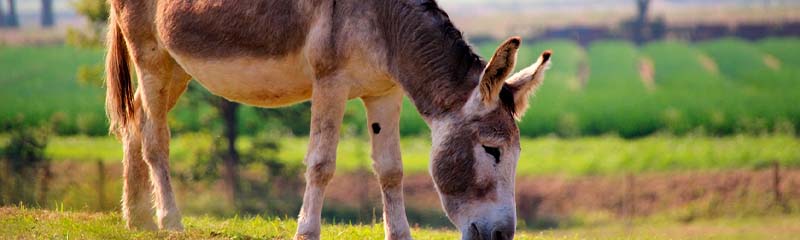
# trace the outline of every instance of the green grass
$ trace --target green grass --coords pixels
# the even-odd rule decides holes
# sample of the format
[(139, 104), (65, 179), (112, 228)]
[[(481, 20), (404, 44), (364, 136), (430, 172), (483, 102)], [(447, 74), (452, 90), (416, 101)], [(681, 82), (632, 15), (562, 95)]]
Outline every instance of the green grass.
[[(770, 38), (755, 43), (736, 39), (723, 39), (697, 43), (670, 41), (652, 42), (640, 47), (624, 41), (600, 41), (584, 47), (566, 39), (527, 43), (520, 48), (518, 69), (529, 66), (546, 48), (554, 51), (552, 67), (542, 87), (532, 100), (530, 109), (519, 125), (522, 135), (532, 137), (553, 134), (569, 136), (616, 134), (625, 137), (639, 137), (658, 132), (667, 132), (680, 135), (699, 130), (716, 135), (729, 135), (741, 133), (798, 132), (800, 124), (800, 109), (793, 104), (800, 101), (800, 56), (800, 38)], [(98, 86), (80, 85), (75, 79), (78, 66), (100, 63), (102, 51), (60, 47), (0, 47), (0, 102), (0, 130), (20, 120), (29, 125), (54, 124), (58, 133), (70, 135), (76, 134), (103, 135), (106, 131), (106, 122), (103, 113), (103, 89)], [(212, 120), (215, 115), (213, 108), (206, 106), (193, 107), (183, 97), (170, 117), (173, 133), (177, 134), (219, 128)], [(401, 116), (403, 136), (426, 135), (429, 131), (412, 104), (406, 99)], [(251, 107), (244, 107), (240, 112), (241, 125), (245, 135), (275, 130), (273, 124), (265, 123)], [(367, 126), (362, 104), (355, 100), (348, 104), (345, 125), (363, 134)], [(649, 88), (642, 83), (639, 71), (640, 59), (649, 59), (655, 68), (655, 87)], [(487, 60), (500, 42), (488, 42), (475, 48)]]
[[(0, 238), (5, 239), (291, 239), (296, 227), (296, 220), (290, 219), (251, 217), (236, 217), (228, 219), (222, 219), (210, 217), (186, 217), (182, 220), (186, 228), (184, 232), (152, 232), (127, 230), (118, 213), (90, 213), (63, 211), (51, 211), (12, 207), (2, 207), (0, 211)], [(628, 224), (616, 222), (572, 228), (541, 231), (521, 231), (516, 234), (516, 239), (625, 239), (793, 239), (800, 228), (797, 223), (800, 217), (789, 215), (747, 218), (727, 218), (695, 221), (690, 223), (682, 223), (646, 220), (636, 220)], [(321, 239), (384, 239), (383, 226), (379, 223), (364, 225), (355, 225), (343, 223), (327, 223), (322, 226)], [(451, 229), (412, 228), (412, 236), (416, 239), (457, 239), (460, 235)]]
[[(567, 139), (555, 137), (530, 138), (521, 139), (522, 150), (518, 168), (518, 175), (610, 175), (634, 172), (655, 172), (689, 170), (756, 169), (769, 166), (774, 160), (787, 167), (800, 167), (800, 139), (791, 136), (781, 135), (713, 137), (692, 135), (679, 137), (666, 135), (656, 135), (632, 140), (611, 136), (586, 137)], [(57, 161), (74, 161), (85, 162), (104, 161), (119, 162), (121, 158), (121, 145), (112, 137), (90, 137), (54, 137), (46, 150), (47, 156)], [(337, 158), (337, 170), (351, 171), (361, 168), (370, 168), (371, 162), (369, 157), (370, 145), (367, 139), (344, 138), (340, 142)], [(210, 136), (199, 134), (187, 134), (174, 137), (171, 146), (171, 161), (179, 166), (207, 152), (212, 141)], [(402, 138), (401, 143), (405, 172), (413, 174), (427, 172), (429, 160), (430, 140), (426, 138)], [(279, 140), (280, 149), (277, 158), (287, 164), (301, 164), (307, 148), (307, 138), (286, 138)], [(241, 150), (246, 151), (252, 147), (250, 137), (245, 137), (237, 144)], [(4, 137), (0, 137), (0, 143), (5, 142)]]
[(103, 96), (104, 90), (97, 86), (82, 85), (77, 82), (76, 77), (79, 66), (100, 63), (102, 51), (84, 50), (60, 46), (58, 47), (20, 47), (16, 48), (0, 47), (0, 94), (0, 126), (21, 118), (27, 124), (36, 125), (52, 122), (57, 125), (60, 132), (66, 134), (73, 134), (79, 132), (99, 134), (106, 123), (103, 109), (104, 103)]
[[(127, 230), (119, 214), (115, 213), (87, 213), (63, 211), (49, 211), (8, 207), (0, 208), (0, 239), (40, 239), (44, 238), (57, 239), (208, 239), (290, 239), (296, 228), (296, 222), (293, 218), (287, 220), (276, 218), (248, 217), (237, 217), (230, 219), (219, 219), (211, 217), (184, 217), (183, 222), (186, 229), (184, 233), (135, 231)], [(383, 226), (379, 224), (365, 225), (352, 225), (344, 223), (323, 225), (321, 237), (325, 239), (383, 239)], [(413, 228), (412, 235), (417, 239), (453, 239), (459, 235), (454, 231)]]

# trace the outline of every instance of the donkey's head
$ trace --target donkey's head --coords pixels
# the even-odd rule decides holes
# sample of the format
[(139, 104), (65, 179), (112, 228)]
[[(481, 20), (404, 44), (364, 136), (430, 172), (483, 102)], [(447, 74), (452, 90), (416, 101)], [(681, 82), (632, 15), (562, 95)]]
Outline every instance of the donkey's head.
[(510, 77), (515, 65), (517, 51), (521, 40), (515, 37), (506, 41), (498, 48), (480, 76), (480, 82), (460, 111), (431, 123), (433, 139), (432, 157), (430, 169), (444, 208), (449, 218), (460, 230), (464, 239), (512, 239), (515, 230), (516, 220), (514, 192), (514, 179), (520, 151), (519, 131), (514, 118), (520, 118), (527, 107), (528, 96), (540, 85), (550, 57), (550, 51), (544, 52), (535, 64)]

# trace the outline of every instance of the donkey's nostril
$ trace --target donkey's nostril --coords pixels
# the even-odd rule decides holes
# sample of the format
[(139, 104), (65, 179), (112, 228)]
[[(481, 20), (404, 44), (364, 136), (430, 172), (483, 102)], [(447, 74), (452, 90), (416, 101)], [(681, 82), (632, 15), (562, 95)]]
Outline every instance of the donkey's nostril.
[(514, 228), (512, 227), (505, 226), (503, 227), (497, 227), (493, 230), (492, 235), (492, 239), (495, 240), (506, 240), (513, 239), (514, 233)]
[(495, 230), (492, 236), (492, 239), (495, 240), (503, 240), (510, 239), (502, 232), (498, 230)]
[(480, 239), (481, 235), (480, 236), (480, 232), (476, 224), (474, 223), (472, 223), (470, 227), (470, 234), (473, 238), (474, 239)]

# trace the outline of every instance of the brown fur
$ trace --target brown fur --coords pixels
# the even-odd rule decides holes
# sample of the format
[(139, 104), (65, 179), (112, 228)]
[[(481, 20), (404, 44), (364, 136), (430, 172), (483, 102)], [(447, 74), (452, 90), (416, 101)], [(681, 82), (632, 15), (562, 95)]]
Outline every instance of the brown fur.
[(133, 105), (133, 87), (128, 60), (128, 51), (126, 42), (119, 26), (116, 22), (116, 19), (112, 13), (110, 21), (107, 44), (109, 49), (106, 59), (106, 86), (107, 90), (106, 107), (106, 112), (110, 122), (110, 132), (117, 134), (128, 125), (128, 121), (134, 117), (135, 113)]
[(521, 41), (518, 37), (514, 37), (507, 40), (502, 44), (498, 48), (493, 56), (490, 60), (481, 78), (480, 85), (480, 89), (482, 101), (487, 104), (491, 103), (499, 95), (505, 80), (513, 71), (515, 63), (517, 50), (519, 47)]
[(475, 171), (473, 167), (475, 159), (472, 149), (477, 132), (470, 128), (464, 128), (464, 131), (454, 132), (444, 141), (446, 145), (442, 146), (442, 151), (437, 152), (433, 157), (432, 161), (432, 172), (433, 178), (437, 184), (438, 188), (443, 194), (454, 195), (460, 195), (466, 192), (475, 182)]
[(477, 182), (474, 168), (476, 157), (473, 153), (472, 148), (480, 137), (498, 139), (509, 142), (514, 145), (514, 136), (518, 136), (519, 132), (509, 108), (497, 108), (492, 112), (479, 119), (465, 119), (456, 122), (465, 123), (463, 128), (459, 131), (451, 133), (445, 141), (446, 145), (441, 147), (442, 150), (432, 157), (433, 164), (432, 175), (440, 191), (445, 194), (456, 196), (474, 196), (480, 198), (486, 197), (495, 187), (492, 182)]
[[(463, 38), (461, 32), (454, 27), (446, 13), (440, 9), (434, 1), (424, 0), (418, 5), (413, 5), (403, 1), (372, 2), (377, 15), (382, 17), (378, 19), (378, 29), (383, 37), (387, 53), (386, 58), (389, 62), (389, 69), (412, 100), (420, 113), (425, 117), (436, 117), (452, 112), (461, 108), (469, 97), (471, 92), (478, 83), (478, 78), (484, 68), (485, 64), (466, 42)], [(439, 94), (445, 91), (449, 94)]]
[(169, 4), (165, 4), (160, 13), (162, 24), (159, 24), (159, 33), (167, 48), (179, 53), (201, 58), (222, 58), (236, 56), (248, 56), (266, 58), (283, 56), (290, 52), (295, 52), (303, 46), (312, 20), (308, 14), (302, 14), (297, 2), (281, 0), (207, 0), (203, 1), (173, 1)]

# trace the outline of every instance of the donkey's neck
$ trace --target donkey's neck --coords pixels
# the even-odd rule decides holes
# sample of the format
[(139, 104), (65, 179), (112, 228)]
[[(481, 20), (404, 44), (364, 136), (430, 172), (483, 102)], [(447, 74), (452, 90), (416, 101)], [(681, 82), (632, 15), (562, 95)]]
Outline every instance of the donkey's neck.
[(420, 4), (412, 4), (401, 1), (386, 1), (376, 7), (381, 17), (378, 21), (380, 30), (386, 40), (387, 56), (390, 72), (404, 89), (422, 116), (428, 120), (438, 118), (458, 110), (464, 105), (478, 84), (480, 75), (485, 64), (466, 42), (459, 31), (452, 24), (445, 13), (432, 1), (424, 1)]

